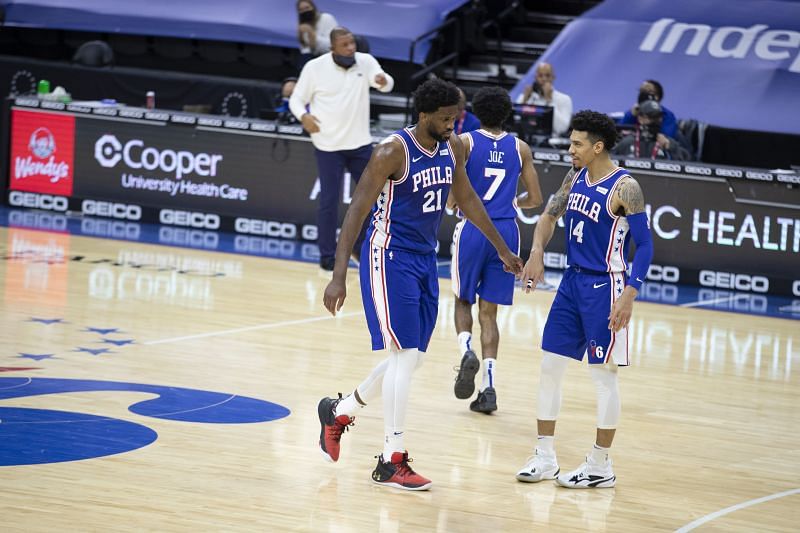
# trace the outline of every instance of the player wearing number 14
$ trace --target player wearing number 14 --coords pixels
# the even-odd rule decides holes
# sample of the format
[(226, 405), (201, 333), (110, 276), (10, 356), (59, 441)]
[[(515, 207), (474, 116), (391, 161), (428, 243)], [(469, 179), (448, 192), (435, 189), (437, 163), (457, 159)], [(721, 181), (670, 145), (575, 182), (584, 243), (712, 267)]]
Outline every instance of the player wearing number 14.
[[(542, 358), (537, 407), (538, 438), (534, 453), (516, 476), (519, 481), (536, 482), (546, 479), (556, 479), (559, 485), (569, 488), (610, 488), (617, 483), (608, 454), (620, 416), (620, 397), (618, 385), (618, 368), (628, 366), (628, 328), (634, 300), (646, 276), (653, 254), (653, 247), (643, 194), (638, 182), (623, 169), (616, 166), (609, 156), (617, 137), (615, 124), (607, 115), (593, 111), (582, 111), (573, 116), (570, 149), (574, 168), (565, 178), (561, 187), (551, 198), (535, 229), (530, 258), (523, 272), (523, 280), (529, 280), (528, 291), (543, 278), (543, 251), (552, 236), (558, 218), (565, 217), (568, 269), (564, 275), (552, 304), (542, 337)], [(582, 465), (575, 470), (560, 474), (554, 447), (555, 426), (561, 403), (561, 382), (569, 359), (581, 360), (588, 359), (590, 374), (597, 392), (597, 427), (595, 444)], [(631, 275), (627, 276), (628, 246), (632, 236), (636, 246)]]

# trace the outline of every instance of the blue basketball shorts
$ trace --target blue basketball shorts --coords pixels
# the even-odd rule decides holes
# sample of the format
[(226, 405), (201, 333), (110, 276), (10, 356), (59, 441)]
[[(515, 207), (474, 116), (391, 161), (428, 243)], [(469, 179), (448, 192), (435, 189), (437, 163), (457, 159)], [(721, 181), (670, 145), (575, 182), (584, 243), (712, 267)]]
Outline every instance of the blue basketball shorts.
[(551, 307), (543, 333), (541, 346), (543, 350), (562, 355), (581, 361), (586, 354), (590, 364), (602, 364), (611, 361), (620, 366), (630, 365), (628, 349), (628, 331), (626, 327), (615, 333), (609, 329), (609, 317), (612, 305), (621, 294), (626, 282), (624, 272), (605, 273), (580, 271), (572, 266), (564, 274)]
[(394, 345), (401, 349), (418, 348), (422, 353), (426, 351), (437, 320), (439, 290), (435, 252), (423, 254), (387, 249), (373, 245), (367, 239), (362, 247), (359, 270), (363, 304), (367, 323), (371, 336), (373, 350), (387, 349)]
[[(475, 303), (476, 295), (487, 301), (503, 305), (512, 305), (516, 277), (512, 274), (504, 271), (503, 264), (493, 246), (475, 225), (465, 219), (456, 225), (453, 236), (454, 248), (451, 266), (451, 279), (453, 291), (458, 298), (471, 304)], [(520, 236), (518, 227), (515, 219), (498, 219), (492, 221), (510, 249), (518, 255), (520, 246)]]

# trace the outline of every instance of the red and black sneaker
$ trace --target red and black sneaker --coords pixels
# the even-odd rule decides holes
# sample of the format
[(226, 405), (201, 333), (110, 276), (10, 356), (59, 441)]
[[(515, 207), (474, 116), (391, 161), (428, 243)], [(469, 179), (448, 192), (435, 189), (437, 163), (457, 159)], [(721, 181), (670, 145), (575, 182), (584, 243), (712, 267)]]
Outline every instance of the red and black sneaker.
[(393, 452), (390, 462), (384, 462), (382, 454), (377, 456), (378, 463), (372, 474), (372, 479), (376, 484), (383, 485), (406, 490), (413, 490), (417, 491), (428, 490), (432, 484), (430, 480), (416, 473), (408, 464), (413, 461), (408, 456), (408, 451), (404, 452)]
[(347, 430), (348, 426), (353, 425), (354, 418), (346, 415), (335, 416), (335, 408), (342, 398), (341, 392), (338, 398), (334, 399), (327, 397), (321, 399), (318, 405), (318, 412), (321, 428), (319, 443), (320, 450), (325, 458), (330, 462), (335, 462), (338, 460), (340, 451), (340, 441), (343, 431)]

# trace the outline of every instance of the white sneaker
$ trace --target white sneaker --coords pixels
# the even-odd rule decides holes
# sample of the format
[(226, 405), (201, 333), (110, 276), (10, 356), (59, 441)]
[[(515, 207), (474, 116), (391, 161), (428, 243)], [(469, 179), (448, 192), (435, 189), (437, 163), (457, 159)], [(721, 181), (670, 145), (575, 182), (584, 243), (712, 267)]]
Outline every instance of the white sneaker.
[(525, 465), (517, 472), (516, 477), (517, 480), (530, 483), (554, 479), (558, 476), (560, 470), (557, 461), (556, 454), (548, 454), (536, 447), (534, 456), (529, 457)]
[(563, 487), (580, 489), (595, 488), (610, 488), (615, 486), (616, 478), (612, 469), (612, 462), (609, 458), (604, 464), (599, 464), (593, 461), (591, 457), (587, 456), (585, 461), (580, 467), (573, 471), (559, 475), (556, 479), (557, 483)]

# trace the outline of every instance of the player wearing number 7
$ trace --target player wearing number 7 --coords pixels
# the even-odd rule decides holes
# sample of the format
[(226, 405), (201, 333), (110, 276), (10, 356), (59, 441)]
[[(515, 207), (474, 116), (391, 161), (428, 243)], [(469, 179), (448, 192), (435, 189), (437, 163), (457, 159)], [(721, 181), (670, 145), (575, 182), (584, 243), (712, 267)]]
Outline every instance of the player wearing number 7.
[(462, 143), (453, 133), (460, 95), (455, 85), (435, 79), (424, 82), (414, 93), (415, 106), (419, 114), (417, 126), (396, 132), (376, 147), (355, 191), (344, 221), (337, 248), (333, 277), (324, 292), (324, 305), (333, 315), (341, 308), (346, 296), (346, 278), (349, 254), (363, 221), (371, 210), (372, 217), (361, 253), (360, 269), (361, 293), (373, 350), (388, 350), (388, 355), (352, 393), (343, 399), (322, 398), (317, 407), (321, 426), (319, 447), (327, 460), (338, 461), (341, 436), (357, 412), (382, 392), (385, 439), (372, 479), (376, 484), (409, 490), (427, 490), (432, 482), (412, 470), (404, 444), (405, 419), (412, 374), (421, 363), (437, 319), (439, 290), (436, 261), (437, 234), (448, 193), (451, 189), (465, 214), (485, 233), (508, 269), (516, 274), (521, 273), (522, 261), (509, 248), (495, 228), (466, 176)]
[[(454, 247), (451, 268), (452, 289), (455, 295), (455, 323), (458, 339), (460, 363), (454, 386), (455, 396), (460, 399), (469, 399), (475, 390), (475, 379), (480, 363), (472, 347), (472, 307), (479, 295), (479, 316), (483, 379), (477, 397), (469, 406), (472, 411), (489, 414), (497, 409), (495, 382), (496, 378), (499, 335), (497, 324), (497, 306), (512, 304), (515, 281), (514, 276), (504, 271), (502, 262), (494, 249), (473, 223), (463, 220), (456, 225), (453, 238)], [(465, 145), (467, 175), (493, 222), (509, 247), (519, 253), (520, 241), (516, 207), (533, 208), (542, 204), (542, 195), (530, 148), (526, 143), (504, 131), (502, 127), (512, 110), (510, 97), (502, 87), (482, 87), (474, 96), (472, 102), (473, 111), (480, 121), (480, 129), (459, 136)], [(523, 183), (525, 191), (517, 197), (518, 181)], [(454, 208), (455, 199), (451, 196), (447, 202)]]
[[(569, 150), (574, 168), (567, 175), (560, 189), (551, 197), (535, 229), (530, 257), (523, 271), (523, 281), (528, 283), (527, 293), (544, 277), (543, 251), (553, 234), (556, 222), (561, 216), (565, 217), (568, 268), (564, 275), (552, 304), (542, 337), (542, 359), (537, 407), (538, 440), (533, 455), (516, 475), (518, 480), (528, 482), (555, 479), (559, 485), (570, 488), (612, 488), (616, 482), (608, 452), (613, 440), (620, 413), (620, 399), (618, 385), (618, 367), (629, 365), (628, 329), (633, 303), (646, 276), (653, 254), (653, 248), (643, 194), (639, 184), (623, 169), (616, 166), (608, 156), (617, 138), (614, 122), (604, 114), (592, 111), (582, 111), (573, 116)], [(588, 358), (589, 370), (597, 392), (597, 423), (596, 442), (583, 464), (574, 471), (560, 474), (554, 447), (555, 425), (561, 402), (561, 383), (569, 359), (580, 360)], [(626, 274), (629, 242), (632, 236), (636, 247), (630, 279)]]

